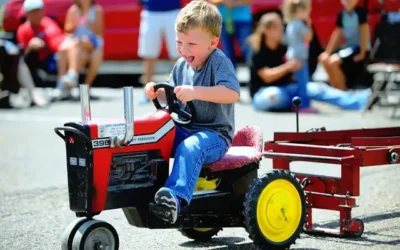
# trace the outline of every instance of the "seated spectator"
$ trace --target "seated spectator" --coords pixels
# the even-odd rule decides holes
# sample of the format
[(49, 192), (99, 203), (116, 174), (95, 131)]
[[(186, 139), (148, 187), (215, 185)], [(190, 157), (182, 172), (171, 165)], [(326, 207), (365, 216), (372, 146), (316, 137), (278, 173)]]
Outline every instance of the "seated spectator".
[[(296, 95), (298, 87), (293, 73), (301, 67), (301, 63), (294, 59), (286, 61), (285, 55), (288, 48), (282, 44), (284, 28), (281, 17), (275, 13), (269, 13), (262, 16), (256, 30), (249, 40), (253, 50), (250, 85), (250, 93), (252, 100), (252, 104), (255, 109), (263, 111), (282, 111), (289, 110), (292, 106), (292, 98)], [(352, 93), (339, 90), (323, 83), (317, 83), (311, 82), (307, 84), (307, 94), (310, 99), (324, 102), (349, 110), (364, 110), (371, 95), (370, 89)]]
[(48, 17), (44, 16), (43, 9), (44, 5), (42, 0), (25, 0), (23, 4), (23, 8), (27, 16), (27, 21), (19, 26), (17, 33), (17, 40), (21, 49), (23, 50), (24, 59), (27, 65), (36, 86), (44, 86), (43, 80), (38, 74), (38, 68), (48, 72), (56, 71), (56, 63), (55, 56), (64, 38), (64, 35), (62, 30), (55, 21)]
[(221, 32), (221, 37), (222, 47), (223, 51), (232, 62), (236, 69), (237, 60), (234, 45), (235, 39), (238, 42), (242, 56), (248, 63), (250, 55), (250, 50), (247, 41), (253, 30), (252, 19), (251, 7), (250, 6), (252, 1), (248, 0), (211, 0), (210, 2), (217, 6), (222, 16), (223, 20), (223, 26)]
[[(343, 69), (347, 69), (350, 71), (354, 71), (354, 67), (356, 64), (363, 63), (371, 47), (369, 33), (369, 29), (367, 17), (367, 11), (363, 8), (357, 6), (358, 0), (340, 0), (345, 8), (338, 15), (336, 23), (336, 27), (332, 34), (329, 42), (325, 51), (319, 56), (319, 60), (324, 67), (328, 75), (331, 86), (343, 90), (347, 90), (346, 78)], [(334, 50), (338, 41), (343, 35), (345, 42), (344, 46), (335, 52)]]
[(59, 71), (62, 76), (59, 80), (58, 85), (70, 88), (77, 87), (79, 79), (79, 74), (84, 67), (88, 65), (88, 69), (84, 83), (92, 85), (97, 75), (98, 69), (102, 62), (103, 58), (103, 8), (99, 5), (95, 4), (94, 0), (75, 0), (75, 3), (68, 9), (64, 29), (68, 34), (65, 40), (60, 47), (59, 56)]

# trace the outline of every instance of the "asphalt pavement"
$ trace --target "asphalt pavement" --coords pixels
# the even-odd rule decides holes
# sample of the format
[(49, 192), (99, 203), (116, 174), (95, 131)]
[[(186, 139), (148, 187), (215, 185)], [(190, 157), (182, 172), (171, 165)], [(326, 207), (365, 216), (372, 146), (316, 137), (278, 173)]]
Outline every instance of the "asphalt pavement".
[[(47, 108), (35, 108), (16, 110), (0, 110), (0, 250), (20, 250), (24, 249), (45, 250), (53, 250), (60, 249), (62, 232), (75, 217), (74, 213), (69, 210), (64, 143), (54, 132), (53, 128), (66, 122), (80, 120), (80, 103), (67, 101), (54, 104)], [(363, 168), (361, 172), (361, 195), (358, 199), (359, 208), (353, 209), (353, 216), (363, 219), (366, 231), (360, 239), (344, 239), (303, 235), (291, 249), (400, 249), (400, 167), (393, 165), (373, 168)], [(243, 228), (225, 229), (208, 244), (196, 244), (184, 237), (177, 230), (153, 230), (136, 228), (129, 225), (121, 210), (113, 210), (101, 213), (97, 218), (111, 223), (118, 231), (122, 250), (167, 249), (256, 249)], [(364, 115), (358, 112), (346, 112), (325, 104), (317, 104), (321, 114), (300, 114), (300, 131), (326, 126), (326, 130), (399, 126), (399, 120), (390, 120), (390, 109), (378, 107)], [(265, 140), (272, 139), (274, 131), (296, 131), (295, 115), (291, 113), (263, 113), (254, 111), (248, 103), (247, 93), (243, 91), (241, 102), (236, 105), (236, 127), (240, 128), (248, 124), (261, 126)], [(100, 96), (100, 100), (91, 102), (92, 119), (113, 118), (123, 118), (123, 95), (121, 89), (94, 89), (94, 94)], [(339, 217), (336, 212), (314, 211), (314, 221), (329, 227), (335, 227)], [(336, 166), (329, 168), (325, 165), (311, 165), (307, 163), (297, 163), (295, 168), (315, 172), (324, 172), (335, 176), (339, 171)], [(155, 110), (152, 104), (138, 106), (135, 101), (135, 116), (143, 116)], [(263, 159), (260, 174), (271, 169), (271, 160)], [(135, 89), (134, 95), (136, 100), (141, 96), (141, 89)]]

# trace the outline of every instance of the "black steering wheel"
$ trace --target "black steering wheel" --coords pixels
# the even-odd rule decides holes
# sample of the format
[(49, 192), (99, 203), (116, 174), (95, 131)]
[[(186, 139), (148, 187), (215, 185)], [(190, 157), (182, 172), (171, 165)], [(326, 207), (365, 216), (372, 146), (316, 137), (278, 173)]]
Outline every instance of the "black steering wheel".
[(173, 86), (165, 82), (160, 82), (162, 83), (156, 83), (154, 86), (154, 91), (158, 91), (156, 90), (163, 88), (165, 91), (166, 98), (167, 104), (168, 107), (162, 107), (159, 102), (157, 98), (153, 100), (153, 102), (154, 106), (158, 109), (164, 109), (169, 111), (170, 114), (175, 113), (178, 115), (178, 119), (172, 116), (172, 119), (177, 123), (181, 125), (187, 125), (191, 123), (195, 120), (196, 114), (195, 108), (193, 103), (190, 101), (186, 103), (190, 110), (190, 113), (185, 110), (179, 105), (178, 100), (174, 92), (174, 90), (175, 86)]

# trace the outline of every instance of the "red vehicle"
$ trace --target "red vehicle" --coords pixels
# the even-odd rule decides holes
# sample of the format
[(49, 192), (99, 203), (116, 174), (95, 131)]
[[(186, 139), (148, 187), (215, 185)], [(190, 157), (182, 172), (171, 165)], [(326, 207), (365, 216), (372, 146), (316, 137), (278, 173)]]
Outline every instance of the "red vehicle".
[[(139, 0), (97, 0), (97, 3), (103, 6), (105, 14), (105, 49), (104, 53), (106, 64), (117, 66), (114, 73), (122, 73), (126, 71), (130, 73), (141, 73), (141, 67), (134, 67), (128, 66), (127, 61), (136, 62), (136, 66), (140, 66), (140, 59), (137, 55), (141, 5)], [(325, 47), (334, 28), (336, 17), (342, 6), (339, 0), (312, 0), (312, 17), (314, 28), (316, 32), (316, 41), (323, 47)], [(3, 9), (3, 18), (0, 22), (6, 32), (15, 33), (20, 23), (24, 21), (24, 13), (21, 7), (24, 0), (10, 0), (5, 5)], [(72, 4), (73, 0), (44, 0), (45, 4), (45, 13), (54, 18), (62, 25), (64, 22), (67, 9)], [(253, 0), (252, 5), (252, 10), (255, 23), (259, 19), (262, 14), (272, 11), (279, 11), (282, 0)], [(364, 0), (359, 3), (368, 9), (371, 33), (372, 35), (375, 26), (380, 18), (380, 14), (383, 9), (384, 5), (381, 0)], [(385, 4), (390, 5), (398, 5), (397, 0), (386, 0)], [(163, 59), (167, 59), (167, 52), (164, 45), (161, 56)], [(191, 0), (182, 0), (182, 5), (186, 4)], [(112, 68), (106, 71), (114, 71)]]

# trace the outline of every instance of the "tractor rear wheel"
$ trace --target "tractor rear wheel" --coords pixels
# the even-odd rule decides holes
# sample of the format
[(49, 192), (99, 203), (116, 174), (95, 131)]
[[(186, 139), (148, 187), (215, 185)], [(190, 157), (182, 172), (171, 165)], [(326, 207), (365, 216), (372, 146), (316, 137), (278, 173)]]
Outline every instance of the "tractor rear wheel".
[(246, 195), (244, 203), (244, 213), (246, 230), (256, 246), (262, 249), (274, 250), (281, 249), (289, 249), (303, 231), (307, 212), (307, 204), (303, 189), (296, 177), (288, 171), (284, 170), (272, 170), (262, 177), (254, 180)]

